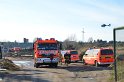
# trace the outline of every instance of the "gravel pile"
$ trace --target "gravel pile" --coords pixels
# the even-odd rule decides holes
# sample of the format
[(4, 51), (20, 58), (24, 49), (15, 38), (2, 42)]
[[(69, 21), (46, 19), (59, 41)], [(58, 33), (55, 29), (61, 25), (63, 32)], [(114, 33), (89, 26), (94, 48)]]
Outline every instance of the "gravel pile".
[(14, 71), (20, 70), (20, 67), (14, 64), (11, 60), (7, 59), (0, 59), (0, 68), (1, 68)]

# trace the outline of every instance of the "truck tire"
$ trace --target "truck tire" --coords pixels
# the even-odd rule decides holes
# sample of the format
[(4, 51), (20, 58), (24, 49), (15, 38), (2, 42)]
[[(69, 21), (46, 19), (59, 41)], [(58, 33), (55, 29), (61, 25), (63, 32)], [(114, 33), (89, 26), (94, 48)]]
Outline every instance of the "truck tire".
[(55, 63), (54, 66), (56, 69), (58, 67), (58, 63)]
[(39, 64), (36, 63), (35, 66), (37, 69), (39, 66)]
[(49, 64), (49, 67), (53, 67), (53, 65), (51, 64)]

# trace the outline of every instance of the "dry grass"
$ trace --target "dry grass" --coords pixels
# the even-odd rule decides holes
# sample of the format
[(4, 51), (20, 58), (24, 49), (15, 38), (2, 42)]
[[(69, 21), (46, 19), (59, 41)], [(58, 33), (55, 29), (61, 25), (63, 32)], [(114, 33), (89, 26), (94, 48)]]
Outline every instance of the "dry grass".
[[(124, 76), (124, 61), (118, 60), (117, 63), (117, 76), (118, 82), (124, 82), (124, 78), (123, 80)], [(111, 67), (113, 67), (113, 71), (111, 73), (111, 77), (109, 78), (109, 82), (113, 82), (114, 80), (115, 75), (114, 72), (114, 65)]]

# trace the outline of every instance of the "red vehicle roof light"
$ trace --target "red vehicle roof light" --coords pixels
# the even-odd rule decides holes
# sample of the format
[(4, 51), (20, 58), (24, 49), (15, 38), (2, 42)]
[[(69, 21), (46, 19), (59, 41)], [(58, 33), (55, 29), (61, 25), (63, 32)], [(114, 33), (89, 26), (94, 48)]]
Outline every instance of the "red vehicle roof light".
[(55, 40), (55, 38), (50, 38), (50, 40)]

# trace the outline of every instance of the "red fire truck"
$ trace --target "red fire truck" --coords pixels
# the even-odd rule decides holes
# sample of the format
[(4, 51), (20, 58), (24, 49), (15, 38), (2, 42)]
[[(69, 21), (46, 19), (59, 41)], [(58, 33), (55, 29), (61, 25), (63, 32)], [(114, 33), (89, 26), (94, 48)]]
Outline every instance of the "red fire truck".
[(59, 55), (60, 43), (56, 40), (53, 38), (42, 40), (44, 39), (38, 38), (34, 41), (33, 45), (34, 51), (34, 67), (38, 68), (40, 65), (47, 65), (57, 67), (58, 65), (59, 59)]

